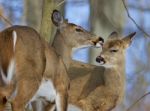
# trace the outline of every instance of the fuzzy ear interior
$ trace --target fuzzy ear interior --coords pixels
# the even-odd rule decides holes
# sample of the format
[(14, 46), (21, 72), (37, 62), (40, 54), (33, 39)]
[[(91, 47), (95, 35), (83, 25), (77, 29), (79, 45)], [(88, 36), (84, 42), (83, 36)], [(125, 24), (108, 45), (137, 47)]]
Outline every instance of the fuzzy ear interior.
[(111, 33), (108, 37), (108, 39), (117, 39), (119, 36), (119, 34), (115, 31)]
[(53, 10), (53, 12), (51, 18), (52, 21), (54, 25), (58, 26), (63, 23), (64, 20), (62, 15), (61, 14), (58, 10)]
[(136, 33), (137, 32), (132, 32), (134, 33), (131, 33), (122, 39), (127, 47), (128, 46), (131, 44), (134, 37)]

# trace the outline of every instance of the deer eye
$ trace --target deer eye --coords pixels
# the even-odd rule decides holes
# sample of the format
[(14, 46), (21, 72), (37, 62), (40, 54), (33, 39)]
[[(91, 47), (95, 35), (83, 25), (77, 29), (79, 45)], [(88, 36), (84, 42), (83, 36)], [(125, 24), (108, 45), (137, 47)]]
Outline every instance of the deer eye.
[(116, 49), (111, 49), (110, 52), (115, 53), (113, 52), (118, 52), (118, 50)]
[(79, 32), (83, 32), (83, 30), (79, 28), (76, 28), (76, 31)]

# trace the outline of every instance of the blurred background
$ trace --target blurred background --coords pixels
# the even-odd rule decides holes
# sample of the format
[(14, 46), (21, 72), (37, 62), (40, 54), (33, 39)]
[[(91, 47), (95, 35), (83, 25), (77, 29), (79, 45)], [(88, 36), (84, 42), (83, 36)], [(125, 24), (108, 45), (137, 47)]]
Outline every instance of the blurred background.
[[(125, 0), (126, 8), (124, 5), (122, 0), (64, 0), (66, 1), (60, 0), (50, 0), (45, 4), (51, 4), (52, 9), (55, 8), (59, 9), (69, 21), (70, 22), (77, 24), (83, 27), (87, 30), (93, 33), (102, 37), (106, 40), (108, 36), (112, 31), (116, 31), (123, 35), (126, 35), (134, 31), (138, 32), (137, 33), (132, 45), (127, 49), (126, 58), (126, 76), (127, 80), (126, 85), (126, 95), (123, 103), (113, 111), (126, 111), (129, 106), (133, 103), (140, 97), (146, 93), (150, 91), (150, 35), (149, 37), (150, 31), (150, 0)], [(41, 33), (42, 21), (42, 12), (43, 0), (0, 0), (0, 30), (10, 26), (9, 21), (14, 25), (26, 25), (30, 26), (34, 28)], [(99, 53), (99, 49), (83, 49), (74, 54), (73, 59), (74, 59), (88, 63), (95, 64), (95, 58)], [(147, 96), (138, 103), (133, 107), (131, 111), (150, 111), (150, 96)], [(52, 25), (48, 33), (52, 36), (54, 35), (54, 29)], [(5, 16), (9, 22), (5, 22), (2, 16)], [(48, 12), (49, 16), (52, 12), (51, 10)], [(48, 21), (50, 22), (50, 17)], [(129, 16), (127, 15), (129, 12)], [(47, 1), (49, 0), (44, 0)]]

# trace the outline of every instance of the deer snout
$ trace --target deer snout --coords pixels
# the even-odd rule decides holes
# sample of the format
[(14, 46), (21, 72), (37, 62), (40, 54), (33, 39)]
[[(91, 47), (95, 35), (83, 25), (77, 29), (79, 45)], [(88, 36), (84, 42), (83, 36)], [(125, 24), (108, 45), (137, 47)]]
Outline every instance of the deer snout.
[(98, 47), (102, 47), (104, 43), (104, 39), (101, 37), (99, 37), (92, 41), (94, 43), (94, 45)]
[(100, 63), (101, 64), (105, 64), (106, 63), (103, 57), (99, 56), (97, 57), (96, 58), (96, 62)]

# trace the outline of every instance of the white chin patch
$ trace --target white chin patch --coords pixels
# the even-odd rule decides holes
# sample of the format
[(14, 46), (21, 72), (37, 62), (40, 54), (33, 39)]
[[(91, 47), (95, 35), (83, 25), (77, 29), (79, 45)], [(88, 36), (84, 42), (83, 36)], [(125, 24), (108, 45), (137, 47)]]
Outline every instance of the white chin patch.
[(94, 46), (92, 45), (83, 45), (79, 47), (72, 48), (72, 58), (74, 54), (78, 51), (82, 49), (84, 49)]
[(104, 63), (104, 61), (102, 61), (98, 64), (102, 65), (106, 65)]
[(97, 43), (96, 44), (96, 48), (99, 48), (103, 46), (101, 44), (103, 43), (99, 42)]
[(111, 68), (115, 66), (107, 64), (102, 63), (104, 64), (100, 63), (99, 66), (102, 66), (106, 68)]
[(72, 48), (72, 52), (76, 51), (80, 49), (91, 47), (94, 45), (83, 45), (78, 47)]

